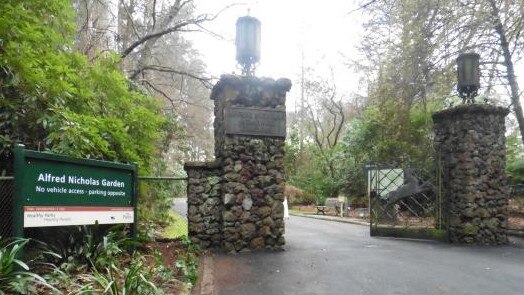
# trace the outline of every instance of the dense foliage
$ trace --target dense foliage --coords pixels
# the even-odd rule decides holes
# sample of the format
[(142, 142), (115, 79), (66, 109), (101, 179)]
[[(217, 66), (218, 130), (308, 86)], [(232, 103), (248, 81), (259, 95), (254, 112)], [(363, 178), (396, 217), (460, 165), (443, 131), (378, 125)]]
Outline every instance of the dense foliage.
[[(137, 164), (140, 175), (165, 175), (169, 165), (162, 158), (165, 153), (184, 153), (181, 148), (187, 143), (176, 142), (184, 132), (176, 109), (165, 109), (165, 100), (154, 97), (138, 83), (127, 78), (124, 73), (125, 65), (122, 54), (109, 50), (97, 50), (93, 46), (89, 52), (79, 51), (73, 4), (71, 0), (29, 1), (8, 0), (0, 2), (0, 175), (12, 173), (12, 150), (15, 144), (24, 144), (27, 149), (53, 152), (70, 156)], [(177, 251), (187, 248), (187, 252), (172, 254), (177, 260), (166, 266), (162, 253), (145, 247), (129, 248), (127, 237), (117, 235), (115, 231), (97, 233), (97, 227), (86, 226), (77, 231), (72, 228), (56, 228), (47, 247), (52, 251), (32, 250), (39, 258), (44, 252), (54, 253), (38, 271), (42, 276), (30, 271), (28, 264), (19, 259), (19, 254), (29, 240), (11, 241), (0, 240), (0, 293), (40, 293), (55, 286), (62, 291), (86, 294), (155, 294), (172, 293), (183, 285), (180, 280), (194, 283), (197, 275), (196, 249), (187, 241), (171, 250)], [(139, 221), (142, 238), (153, 238), (160, 223), (169, 223), (173, 194), (182, 191), (183, 183), (151, 182), (140, 181)], [(41, 237), (50, 237), (48, 229), (41, 229)]]
[[(179, 294), (195, 283), (198, 273), (198, 261), (199, 249), (186, 238), (163, 246), (148, 244), (133, 243), (120, 231), (112, 231), (109, 235), (102, 231), (97, 232), (83, 226), (75, 239), (71, 239), (61, 246), (49, 248), (46, 244), (27, 239), (4, 239), (0, 237), (0, 294), (149, 294), (153, 295), (164, 294)], [(176, 261), (169, 261), (163, 256), (167, 255)]]
[[(352, 120), (348, 123), (342, 140), (335, 146), (320, 154), (312, 143), (301, 150), (293, 140), (288, 141), (286, 159), (287, 169), (290, 183), (302, 189), (307, 193), (315, 195), (318, 203), (322, 203), (325, 198), (332, 197), (342, 194), (352, 197), (363, 196), (366, 191), (364, 169), (366, 164), (412, 165), (424, 169), (430, 169), (433, 164), (433, 153), (431, 139), (431, 115), (433, 108), (424, 109), (416, 106), (410, 110), (406, 118), (401, 117), (398, 110), (398, 102), (391, 100), (387, 100), (383, 103), (368, 106), (361, 116)], [(326, 162), (334, 163), (331, 167), (325, 166)], [(326, 170), (333, 169), (332, 173)]]
[[(0, 4), (0, 120), (0, 174), (12, 173), (12, 149), (15, 144), (24, 144), (27, 149), (46, 151), (83, 158), (88, 158), (138, 164), (140, 175), (163, 174), (166, 168), (160, 154), (180, 130), (176, 115), (170, 111), (169, 121), (164, 118), (161, 100), (148, 95), (127, 79), (121, 70), (121, 56), (111, 51), (99, 52), (97, 59), (91, 60), (84, 54), (75, 50), (73, 44), (75, 40), (74, 13), (69, 0), (35, 1), (5, 1)], [(145, 188), (140, 198), (139, 215), (147, 223), (165, 219), (173, 195), (166, 192), (173, 187), (154, 186)]]
[(42, 1), (15, 1), (7, 0), (0, 4), (0, 101), (0, 154), (3, 159), (7, 159), (14, 144), (23, 143), (28, 149), (48, 150), (67, 155), (123, 162), (137, 163), (143, 172), (148, 171), (157, 155), (157, 144), (162, 137), (163, 123), (159, 101), (140, 92), (129, 83), (119, 69), (119, 57), (110, 52), (100, 53), (100, 57), (91, 62), (85, 55), (72, 49), (75, 34), (71, 3), (66, 0)]

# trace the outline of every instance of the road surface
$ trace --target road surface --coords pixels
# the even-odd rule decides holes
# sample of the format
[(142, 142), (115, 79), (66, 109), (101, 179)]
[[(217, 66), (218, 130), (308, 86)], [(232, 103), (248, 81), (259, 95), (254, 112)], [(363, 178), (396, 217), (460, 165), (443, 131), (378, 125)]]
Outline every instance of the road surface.
[(185, 219), (187, 220), (187, 198), (174, 198), (172, 205), (172, 210), (174, 211)]
[(495, 247), (472, 247), (452, 245), (436, 242), (405, 240), (386, 238), (371, 238), (367, 226), (333, 222), (292, 216), (286, 223), (286, 251), (272, 252), (243, 253), (236, 255), (213, 255), (204, 259), (204, 272), (201, 286), (197, 289), (200, 294), (225, 295), (238, 295), (337, 294), (411, 294), (416, 295), (447, 294), (453, 295), (466, 294), (478, 295), (487, 294), (524, 295), (524, 249), (509, 246)]

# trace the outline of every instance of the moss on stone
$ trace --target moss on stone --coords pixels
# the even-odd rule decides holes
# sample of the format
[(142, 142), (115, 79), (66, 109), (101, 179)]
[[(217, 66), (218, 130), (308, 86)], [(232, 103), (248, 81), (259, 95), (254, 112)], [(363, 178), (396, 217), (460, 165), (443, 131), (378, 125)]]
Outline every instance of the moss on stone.
[(479, 228), (476, 226), (470, 223), (465, 223), (462, 228), (463, 233), (466, 235), (476, 235), (478, 232)]

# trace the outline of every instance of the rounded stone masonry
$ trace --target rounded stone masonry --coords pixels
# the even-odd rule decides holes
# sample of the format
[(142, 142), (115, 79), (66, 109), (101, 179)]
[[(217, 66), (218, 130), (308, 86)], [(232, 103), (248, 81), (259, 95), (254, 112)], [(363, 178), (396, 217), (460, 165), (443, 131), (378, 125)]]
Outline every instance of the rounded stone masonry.
[(203, 248), (222, 248), (222, 216), (223, 206), (221, 196), (221, 174), (219, 162), (189, 162), (184, 165), (188, 178), (187, 188), (188, 218), (188, 234), (191, 241), (199, 245)]
[(509, 111), (505, 108), (487, 105), (469, 104), (441, 111), (433, 114), (434, 130), (435, 135), (434, 140), (437, 163), (443, 169), (443, 183), (445, 219), (450, 242), (455, 243), (489, 245), (507, 244), (507, 214), (508, 194), (507, 181), (505, 171), (506, 156), (505, 137), (505, 118)]
[(285, 244), (284, 231), (284, 188), (285, 182), (284, 159), (284, 149), (286, 133), (286, 119), (285, 106), (286, 94), (291, 86), (290, 80), (227, 75), (223, 75), (214, 87), (210, 98), (214, 100), (215, 163), (189, 163), (185, 165), (188, 176), (188, 212), (189, 234), (192, 240), (205, 248), (219, 248), (230, 253), (259, 249), (281, 250)]
[(284, 234), (283, 209), (285, 174), (284, 168), (285, 120), (285, 106), (286, 94), (291, 86), (290, 80), (227, 75), (223, 75), (213, 89), (211, 97), (215, 102), (215, 156), (222, 161), (223, 197), (224, 208), (223, 215), (223, 228), (224, 248), (225, 252), (236, 252), (255, 249), (282, 249), (285, 243)]

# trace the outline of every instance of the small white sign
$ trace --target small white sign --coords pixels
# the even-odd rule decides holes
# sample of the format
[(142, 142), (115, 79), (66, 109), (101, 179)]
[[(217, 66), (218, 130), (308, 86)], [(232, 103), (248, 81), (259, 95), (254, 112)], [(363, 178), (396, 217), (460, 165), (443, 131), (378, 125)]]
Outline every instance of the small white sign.
[(110, 224), (133, 223), (134, 219), (134, 211), (133, 207), (108, 207), (86, 206), (24, 206), (24, 227), (44, 227), (59, 226), (82, 225), (91, 225), (96, 223), (101, 224)]

